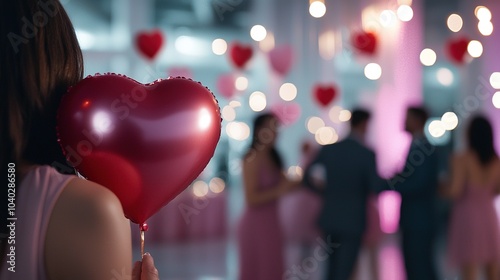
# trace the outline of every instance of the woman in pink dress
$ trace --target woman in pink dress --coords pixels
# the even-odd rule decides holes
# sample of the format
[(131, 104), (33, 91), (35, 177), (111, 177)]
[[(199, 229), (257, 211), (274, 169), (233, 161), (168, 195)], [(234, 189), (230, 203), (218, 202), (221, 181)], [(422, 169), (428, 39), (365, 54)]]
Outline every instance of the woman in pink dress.
[(275, 280), (282, 279), (284, 271), (284, 239), (278, 214), (278, 201), (280, 197), (294, 188), (298, 184), (287, 180), (282, 170), (282, 161), (274, 145), (277, 137), (278, 121), (272, 114), (263, 114), (256, 118), (254, 124), (253, 140), (250, 148), (243, 160), (243, 181), (246, 206), (240, 221), (238, 231), (238, 242), (240, 262), (240, 280)]
[(467, 132), (468, 142), (468, 149), (464, 153), (453, 156), (451, 164), (451, 182), (449, 194), (454, 200), (449, 231), (449, 242), (448, 247), (450, 260), (452, 264), (460, 267), (465, 280), (478, 279), (481, 270), (486, 269), (487, 279), (494, 280), (500, 279), (499, 265), (500, 261), (500, 231), (499, 220), (494, 205), (494, 197), (500, 193), (500, 161), (494, 149), (492, 128), (488, 120), (483, 117), (474, 117)]
[[(125, 218), (119, 199), (104, 186), (73, 176), (59, 173), (74, 171), (68, 166), (57, 141), (56, 124), (57, 109), (61, 98), (69, 86), (76, 84), (83, 76), (82, 54), (72, 24), (60, 2), (56, 0), (18, 0), (0, 2), (0, 100), (0, 159), (3, 179), (0, 216), (0, 280), (89, 279), (111, 279), (116, 275), (135, 280), (142, 279), (158, 279), (158, 274), (150, 255), (143, 256), (142, 266), (138, 262), (132, 270), (132, 253), (129, 221)], [(10, 198), (11, 210), (7, 209), (7, 194)]]

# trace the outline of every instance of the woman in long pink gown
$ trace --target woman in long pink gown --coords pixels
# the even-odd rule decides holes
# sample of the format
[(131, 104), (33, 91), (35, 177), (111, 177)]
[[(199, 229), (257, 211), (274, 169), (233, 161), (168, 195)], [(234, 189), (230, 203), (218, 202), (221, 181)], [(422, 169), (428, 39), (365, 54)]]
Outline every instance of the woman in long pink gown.
[(254, 131), (252, 144), (243, 161), (243, 181), (245, 194), (246, 206), (240, 221), (238, 229), (238, 241), (240, 264), (240, 280), (275, 280), (282, 279), (284, 271), (284, 239), (278, 215), (278, 200), (282, 195), (294, 188), (297, 184), (286, 179), (283, 172), (281, 159), (274, 146), (277, 135), (278, 123), (277, 119), (271, 114), (265, 114), (257, 117), (254, 123)]
[(494, 205), (495, 196), (500, 193), (500, 161), (494, 149), (492, 128), (487, 119), (481, 117), (477, 117), (472, 120), (467, 134), (469, 147), (465, 153), (454, 156), (452, 160), (452, 175), (449, 195), (455, 199), (451, 217), (449, 232), (448, 251), (451, 263), (461, 268), (464, 280), (478, 279), (480, 270), (486, 269), (487, 280), (500, 279), (499, 265), (500, 261), (500, 229), (499, 220)]

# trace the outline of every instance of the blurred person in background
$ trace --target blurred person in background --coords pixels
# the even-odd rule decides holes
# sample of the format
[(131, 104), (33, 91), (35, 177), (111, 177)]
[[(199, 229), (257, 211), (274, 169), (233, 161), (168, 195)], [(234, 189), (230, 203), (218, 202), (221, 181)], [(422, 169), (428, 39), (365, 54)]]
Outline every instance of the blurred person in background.
[(500, 192), (500, 160), (494, 148), (493, 132), (490, 122), (482, 116), (477, 116), (472, 119), (467, 131), (467, 138), (468, 148), (464, 152), (453, 155), (451, 159), (451, 178), (447, 194), (454, 200), (449, 228), (448, 251), (451, 263), (461, 269), (463, 279), (468, 280), (480, 279), (480, 271), (484, 269), (489, 280), (500, 279), (499, 267), (500, 263), (500, 224), (494, 205), (494, 199)]
[(263, 114), (256, 117), (253, 127), (253, 138), (249, 149), (243, 159), (242, 165), (244, 194), (246, 203), (238, 228), (238, 242), (240, 261), (240, 280), (273, 279), (282, 279), (284, 271), (284, 236), (282, 231), (278, 208), (280, 198), (284, 195), (297, 187), (299, 183), (287, 179), (284, 173), (282, 159), (275, 146), (278, 135), (278, 120), (273, 114)]
[[(328, 259), (328, 270), (325, 279), (330, 280), (346, 280), (351, 279), (358, 256), (366, 227), (367, 199), (370, 193), (381, 190), (384, 182), (377, 173), (375, 153), (365, 146), (364, 142), (370, 117), (370, 113), (364, 110), (358, 109), (353, 111), (350, 121), (351, 129), (350, 135), (345, 139), (334, 144), (323, 146), (305, 172), (304, 181), (307, 186), (322, 192), (323, 204), (318, 223), (326, 238), (326, 243), (336, 243), (335, 247)], [(316, 165), (323, 165), (326, 177), (323, 187), (318, 186), (311, 172)]]
[(405, 264), (407, 280), (419, 280), (424, 279), (433, 280), (437, 279), (434, 258), (434, 242), (437, 223), (436, 212), (438, 180), (438, 155), (434, 146), (429, 143), (424, 134), (424, 128), (429, 115), (423, 107), (408, 107), (405, 122), (405, 131), (412, 136), (412, 142), (406, 158), (404, 169), (398, 174), (388, 180), (389, 189), (395, 190), (401, 194), (400, 222), (400, 229), (402, 233), (402, 248)]

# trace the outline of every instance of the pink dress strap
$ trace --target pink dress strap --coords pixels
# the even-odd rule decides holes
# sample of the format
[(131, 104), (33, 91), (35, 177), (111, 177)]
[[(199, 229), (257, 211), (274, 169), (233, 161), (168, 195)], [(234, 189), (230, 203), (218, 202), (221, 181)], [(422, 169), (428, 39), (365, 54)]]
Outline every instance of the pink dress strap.
[(7, 262), (11, 259), (15, 260), (15, 263), (2, 262), (0, 269), (0, 279), (6, 280), (23, 279), (27, 279), (40, 280), (47, 279), (45, 268), (45, 256), (44, 251), (46, 232), (53, 208), (59, 196), (64, 188), (70, 180), (76, 177), (72, 175), (63, 175), (59, 173), (53, 168), (49, 166), (36, 166), (30, 170), (22, 182), (18, 182), (15, 204), (15, 216), (17, 220), (11, 221), (15, 226), (10, 234), (15, 233), (15, 243), (7, 245), (7, 254), (15, 253), (14, 257), (8, 256)]

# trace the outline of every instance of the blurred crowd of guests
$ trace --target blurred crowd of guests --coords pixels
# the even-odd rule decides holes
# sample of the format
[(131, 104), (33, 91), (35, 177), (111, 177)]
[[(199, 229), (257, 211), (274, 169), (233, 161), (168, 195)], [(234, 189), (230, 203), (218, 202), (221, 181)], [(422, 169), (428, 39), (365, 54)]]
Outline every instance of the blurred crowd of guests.
[[(500, 225), (494, 205), (495, 196), (500, 193), (500, 161), (495, 151), (492, 127), (487, 118), (479, 115), (471, 119), (466, 134), (467, 150), (451, 155), (447, 176), (439, 176), (438, 151), (425, 137), (424, 128), (429, 116), (423, 107), (411, 107), (406, 110), (405, 131), (413, 137), (403, 170), (389, 178), (382, 178), (377, 174), (376, 155), (365, 143), (366, 134), (370, 123), (370, 112), (361, 109), (353, 110), (350, 122), (350, 134), (339, 142), (316, 149), (308, 144), (303, 145), (301, 165), (305, 170), (302, 180), (292, 180), (285, 175), (281, 156), (275, 146), (278, 135), (279, 120), (272, 114), (262, 114), (255, 119), (252, 143), (243, 159), (243, 182), (246, 206), (238, 225), (238, 237), (241, 280), (309, 279), (300, 268), (285, 269), (284, 264), (285, 243), (292, 242), (300, 245), (303, 258), (313, 257), (326, 263), (325, 279), (355, 279), (360, 250), (363, 246), (369, 251), (371, 279), (378, 279), (377, 249), (383, 236), (380, 226), (377, 205), (377, 193), (390, 190), (398, 192), (401, 197), (399, 230), (407, 280), (438, 279), (435, 254), (436, 237), (440, 224), (438, 211), (440, 202), (451, 201), (452, 208), (447, 229), (446, 263), (459, 270), (464, 279), (477, 279), (482, 272), (489, 279), (500, 279)], [(320, 241), (322, 250), (312, 250), (312, 244)], [(287, 221), (279, 217), (293, 217)], [(280, 211), (289, 213), (281, 216)]]

